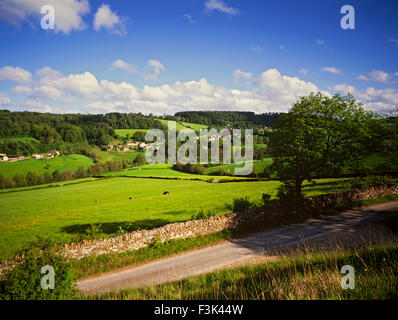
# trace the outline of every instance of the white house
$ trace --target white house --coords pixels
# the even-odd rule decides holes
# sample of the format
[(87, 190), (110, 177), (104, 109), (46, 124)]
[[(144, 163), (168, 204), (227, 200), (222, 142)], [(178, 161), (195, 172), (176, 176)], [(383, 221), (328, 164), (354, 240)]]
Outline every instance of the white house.
[(8, 158), (6, 154), (0, 154), (0, 161), (4, 162), (9, 160), (8, 159)]

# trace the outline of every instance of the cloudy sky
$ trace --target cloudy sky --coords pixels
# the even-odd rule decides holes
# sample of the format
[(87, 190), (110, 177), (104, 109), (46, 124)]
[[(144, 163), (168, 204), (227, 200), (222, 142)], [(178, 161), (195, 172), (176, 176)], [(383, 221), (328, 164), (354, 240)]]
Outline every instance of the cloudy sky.
[[(343, 30), (340, 25), (342, 7), (347, 1), (330, 0), (138, 0), (0, 0), (0, 108), (18, 111), (25, 110), (62, 113), (104, 113), (116, 111), (167, 114), (185, 110), (250, 110), (258, 113), (280, 111), (286, 111), (299, 96), (318, 91), (329, 94), (350, 92), (370, 110), (388, 113), (398, 102), (398, 0), (374, 0), (349, 1), (355, 10), (355, 30)], [(52, 5), (55, 10), (55, 29), (45, 30), (40, 26), (43, 15), (41, 11), (43, 5)]]

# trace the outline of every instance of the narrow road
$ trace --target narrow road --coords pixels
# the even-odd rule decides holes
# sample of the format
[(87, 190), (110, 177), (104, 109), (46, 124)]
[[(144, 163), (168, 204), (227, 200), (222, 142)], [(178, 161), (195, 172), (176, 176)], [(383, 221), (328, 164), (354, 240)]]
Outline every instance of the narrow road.
[(220, 267), (235, 263), (254, 256), (263, 254), (271, 250), (301, 243), (304, 241), (329, 235), (368, 221), (382, 219), (387, 214), (398, 213), (398, 201), (366, 207), (356, 210), (351, 210), (341, 214), (312, 220), (299, 224), (256, 234), (246, 238), (231, 241), (210, 247), (193, 251), (157, 261), (140, 266), (125, 270), (102, 274), (94, 278), (79, 281), (77, 285), (78, 289), (87, 294), (99, 294), (126, 288), (148, 286), (182, 279), (187, 277), (209, 272)]

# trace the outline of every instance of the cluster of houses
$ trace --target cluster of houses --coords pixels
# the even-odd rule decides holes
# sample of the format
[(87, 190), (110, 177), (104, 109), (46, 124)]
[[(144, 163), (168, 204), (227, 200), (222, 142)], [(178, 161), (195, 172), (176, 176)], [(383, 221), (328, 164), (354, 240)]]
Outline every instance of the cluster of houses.
[(128, 142), (127, 145), (123, 146), (124, 145), (108, 145), (108, 150), (113, 150), (118, 151), (127, 152), (131, 150), (145, 150), (152, 144), (148, 144), (144, 142)]
[(32, 158), (37, 159), (50, 159), (60, 155), (59, 151), (55, 150), (53, 150), (47, 153), (41, 154), (32, 154)]
[(0, 162), (13, 162), (25, 159), (25, 157), (21, 156), (8, 155), (4, 154), (0, 154)]
[[(13, 162), (23, 160), (28, 158), (29, 157), (20, 156), (8, 155), (4, 154), (0, 154), (0, 162)], [(55, 150), (42, 154), (32, 154), (32, 156), (31, 157), (35, 159), (50, 159), (60, 155), (59, 151)]]

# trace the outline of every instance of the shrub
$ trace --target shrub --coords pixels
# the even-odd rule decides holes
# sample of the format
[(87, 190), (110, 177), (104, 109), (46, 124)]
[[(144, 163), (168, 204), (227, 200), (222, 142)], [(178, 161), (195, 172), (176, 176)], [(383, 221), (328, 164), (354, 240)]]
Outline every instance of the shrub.
[(263, 193), (262, 196), (262, 200), (264, 204), (265, 205), (269, 204), (269, 203), (271, 199), (271, 195), (267, 193), (268, 194)]
[(200, 220), (208, 218), (216, 215), (216, 213), (212, 210), (208, 210), (206, 211), (202, 209), (196, 214), (192, 215), (191, 220)]
[(154, 249), (158, 248), (163, 244), (162, 240), (159, 236), (155, 236), (150, 242), (148, 246), (151, 248), (155, 248)]
[[(55, 299), (70, 298), (77, 294), (77, 291), (73, 284), (73, 270), (72, 265), (68, 263), (67, 259), (55, 253), (54, 249), (47, 249), (43, 250), (40, 248), (32, 247), (27, 250), (26, 249), (23, 262), (17, 265), (11, 270), (4, 273), (0, 279), (0, 299), (13, 300), (42, 300)], [(41, 285), (42, 280), (46, 273), (42, 274), (41, 271), (43, 266), (50, 266), (54, 268), (54, 289), (43, 289)]]
[(85, 230), (87, 237), (87, 238), (94, 239), (99, 237), (103, 231), (101, 227), (103, 226), (100, 224), (90, 224), (90, 226), (86, 229)]
[(348, 189), (351, 190), (360, 189), (364, 189), (372, 187), (380, 187), (385, 186), (390, 187), (398, 183), (392, 178), (388, 176), (365, 176), (367, 177), (362, 177), (356, 178), (351, 180), (348, 186)]
[(247, 196), (244, 198), (233, 199), (233, 205), (231, 206), (227, 205), (227, 208), (234, 211), (235, 212), (245, 212), (249, 210), (254, 207), (254, 203), (249, 200)]

